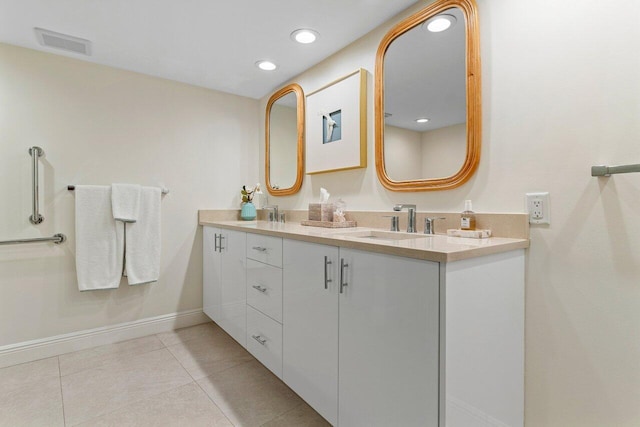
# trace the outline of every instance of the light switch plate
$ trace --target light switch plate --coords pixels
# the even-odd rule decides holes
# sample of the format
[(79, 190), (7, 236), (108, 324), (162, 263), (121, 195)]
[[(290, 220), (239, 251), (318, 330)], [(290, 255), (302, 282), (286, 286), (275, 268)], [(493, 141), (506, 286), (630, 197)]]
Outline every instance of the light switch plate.
[(538, 192), (536, 193), (526, 193), (526, 205), (529, 216), (529, 224), (550, 224), (550, 215), (549, 192)]

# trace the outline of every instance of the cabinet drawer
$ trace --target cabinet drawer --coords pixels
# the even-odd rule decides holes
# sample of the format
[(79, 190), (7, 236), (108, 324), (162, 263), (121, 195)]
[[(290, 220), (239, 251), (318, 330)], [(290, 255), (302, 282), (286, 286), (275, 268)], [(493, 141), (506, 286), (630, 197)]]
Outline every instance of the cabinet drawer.
[(247, 258), (277, 267), (282, 267), (282, 239), (278, 237), (260, 235), (256, 234), (247, 234), (247, 247), (246, 254)]
[(252, 260), (247, 260), (247, 303), (263, 313), (281, 323), (282, 321), (282, 269), (265, 264)]
[(274, 320), (256, 310), (250, 306), (247, 306), (247, 350), (278, 377), (282, 379), (282, 325)]

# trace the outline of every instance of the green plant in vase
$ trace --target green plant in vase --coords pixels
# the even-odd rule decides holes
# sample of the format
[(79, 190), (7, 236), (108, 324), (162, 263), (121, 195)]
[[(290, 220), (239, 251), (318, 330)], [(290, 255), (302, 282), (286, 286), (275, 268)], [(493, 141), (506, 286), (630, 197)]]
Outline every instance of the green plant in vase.
[(252, 202), (254, 194), (259, 191), (259, 187), (257, 186), (251, 190), (247, 190), (246, 186), (243, 185), (241, 192), (242, 199), (241, 218), (248, 221), (256, 219), (257, 213), (255, 207)]

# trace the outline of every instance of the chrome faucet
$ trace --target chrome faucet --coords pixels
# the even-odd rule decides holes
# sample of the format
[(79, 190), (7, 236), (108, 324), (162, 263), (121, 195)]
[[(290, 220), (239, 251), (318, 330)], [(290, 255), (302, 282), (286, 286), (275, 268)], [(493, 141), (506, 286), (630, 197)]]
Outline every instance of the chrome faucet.
[(444, 217), (427, 217), (426, 219), (425, 217), (424, 228), (424, 234), (432, 235), (435, 234), (435, 230), (434, 223), (435, 220), (442, 220), (447, 219)]
[(400, 211), (406, 207), (408, 211), (408, 216), (407, 233), (416, 233), (416, 205), (412, 204), (398, 204), (393, 207), (393, 211)]
[(262, 209), (269, 210), (269, 214), (268, 219), (269, 217), (269, 222), (278, 222), (279, 217), (278, 210), (278, 205), (267, 205), (262, 207), (264, 208)]

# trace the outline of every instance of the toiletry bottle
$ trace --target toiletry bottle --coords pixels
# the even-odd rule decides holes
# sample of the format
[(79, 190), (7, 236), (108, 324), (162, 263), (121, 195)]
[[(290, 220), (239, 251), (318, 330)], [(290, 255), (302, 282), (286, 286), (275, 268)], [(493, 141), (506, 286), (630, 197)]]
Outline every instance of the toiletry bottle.
[(465, 200), (465, 205), (464, 210), (461, 214), (461, 230), (476, 230), (476, 221), (475, 214), (472, 210), (472, 204), (471, 200)]

